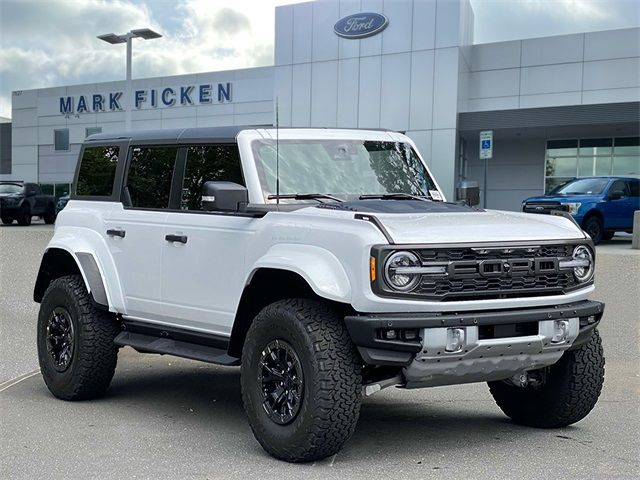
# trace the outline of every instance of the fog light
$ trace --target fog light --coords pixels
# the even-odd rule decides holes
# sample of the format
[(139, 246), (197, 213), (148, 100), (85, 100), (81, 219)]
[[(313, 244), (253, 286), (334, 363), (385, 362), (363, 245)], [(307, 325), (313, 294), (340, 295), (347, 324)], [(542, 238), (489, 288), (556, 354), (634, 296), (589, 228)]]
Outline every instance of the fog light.
[(447, 335), (445, 349), (446, 352), (457, 352), (463, 349), (466, 343), (466, 328), (447, 328)]
[(569, 322), (566, 320), (555, 320), (554, 323), (554, 330), (553, 335), (551, 341), (553, 343), (561, 343), (566, 341), (569, 333)]
[(395, 330), (391, 329), (392, 330), (385, 330), (384, 333), (385, 338), (389, 340), (392, 340), (397, 338), (397, 335)]
[(596, 319), (595, 320), (595, 316), (592, 315), (587, 318), (587, 322), (590, 324), (595, 323)]
[(408, 330), (403, 330), (402, 333), (403, 339), (409, 341), (414, 340), (416, 339), (418, 335), (418, 331), (413, 329), (406, 329)]

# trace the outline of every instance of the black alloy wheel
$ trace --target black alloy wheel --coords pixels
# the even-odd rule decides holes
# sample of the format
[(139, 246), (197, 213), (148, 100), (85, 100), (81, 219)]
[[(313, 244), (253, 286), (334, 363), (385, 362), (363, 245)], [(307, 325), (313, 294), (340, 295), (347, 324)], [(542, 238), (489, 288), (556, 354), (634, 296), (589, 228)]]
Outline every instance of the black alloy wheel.
[(304, 380), (302, 366), (298, 356), (290, 344), (280, 338), (270, 342), (262, 352), (259, 362), (258, 379), (261, 385), (263, 401), (262, 405), (268, 417), (277, 424), (285, 425), (294, 420), (300, 409), (302, 402)]
[(74, 328), (70, 313), (63, 307), (55, 307), (49, 317), (46, 329), (46, 341), (47, 351), (51, 357), (54, 369), (58, 372), (65, 372), (69, 367), (73, 358), (74, 348)]

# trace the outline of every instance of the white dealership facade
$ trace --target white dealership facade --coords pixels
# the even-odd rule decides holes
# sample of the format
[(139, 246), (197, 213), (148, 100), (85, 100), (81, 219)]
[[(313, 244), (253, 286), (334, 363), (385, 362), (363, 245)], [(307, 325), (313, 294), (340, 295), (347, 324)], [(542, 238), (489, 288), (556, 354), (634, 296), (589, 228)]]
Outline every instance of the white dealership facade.
[[(467, 0), (321, 0), (276, 8), (274, 66), (134, 80), (131, 91), (126, 91), (125, 81), (57, 87), (13, 92), (11, 164), (0, 172), (0, 178), (38, 182), (58, 195), (69, 189), (81, 143), (89, 133), (124, 131), (125, 109), (130, 108), (134, 130), (233, 125), (274, 125), (278, 103), (279, 126), (385, 128), (406, 132), (416, 143), (446, 194), (453, 199), (456, 183), (464, 178), (484, 184), (484, 166), (478, 158), (479, 131), (493, 130), (493, 158), (487, 162), (487, 207), (517, 210), (523, 198), (540, 193), (566, 178), (599, 174), (640, 174), (639, 118), (640, 114), (640, 29), (634, 28), (473, 45), (473, 12)], [(371, 13), (387, 20), (375, 33), (363, 38), (345, 38), (338, 35), (338, 21), (356, 13), (365, 27)]]

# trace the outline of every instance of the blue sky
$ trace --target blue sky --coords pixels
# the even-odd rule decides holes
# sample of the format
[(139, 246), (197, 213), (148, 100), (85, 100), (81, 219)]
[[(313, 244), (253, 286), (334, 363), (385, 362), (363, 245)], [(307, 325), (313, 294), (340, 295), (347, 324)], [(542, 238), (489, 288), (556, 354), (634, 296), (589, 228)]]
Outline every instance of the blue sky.
[[(11, 117), (11, 91), (54, 86), (115, 80), (124, 78), (124, 49), (123, 45), (111, 46), (97, 40), (96, 35), (109, 32), (122, 33), (133, 28), (150, 27), (164, 34), (163, 39), (146, 42), (138, 39), (134, 47), (133, 77), (146, 77), (269, 65), (273, 63), (274, 9), (276, 5), (298, 2), (292, 0), (0, 0), (0, 116)], [(482, 43), (587, 31), (640, 26), (640, 0), (471, 0), (475, 15), (475, 43)]]

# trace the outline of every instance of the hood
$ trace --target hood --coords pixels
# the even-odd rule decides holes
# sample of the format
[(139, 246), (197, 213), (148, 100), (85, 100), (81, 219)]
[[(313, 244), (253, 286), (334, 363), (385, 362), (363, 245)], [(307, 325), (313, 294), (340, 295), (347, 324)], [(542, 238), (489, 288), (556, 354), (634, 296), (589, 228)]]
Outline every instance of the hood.
[(532, 197), (526, 199), (524, 203), (535, 202), (543, 202), (576, 203), (583, 203), (592, 202), (597, 200), (603, 197), (603, 194), (580, 195), (576, 194), (574, 195), (548, 195)]
[(437, 202), (382, 200), (381, 201), (349, 202), (338, 204), (325, 204), (318, 207), (306, 208), (298, 213), (328, 216), (352, 217), (356, 213), (374, 215), (382, 224), (396, 244), (451, 243), (525, 241), (562, 240), (585, 238), (583, 232), (569, 219), (562, 216), (550, 215), (542, 215), (471, 208), (451, 203)]

